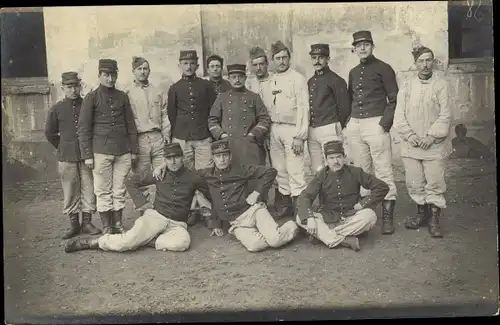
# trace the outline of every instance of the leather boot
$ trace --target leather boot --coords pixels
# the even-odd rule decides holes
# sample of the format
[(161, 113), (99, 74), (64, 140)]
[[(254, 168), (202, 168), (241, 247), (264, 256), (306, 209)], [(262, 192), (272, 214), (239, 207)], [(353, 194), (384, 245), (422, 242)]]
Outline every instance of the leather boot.
[(272, 214), (273, 218), (277, 219), (281, 219), (286, 216), (293, 216), (294, 212), (293, 207), (293, 203), (291, 197), (288, 195), (282, 195), (276, 188), (276, 198), (275, 203), (274, 210)]
[[(396, 231), (395, 230), (393, 222), (393, 215), (395, 203), (395, 200), (384, 200), (382, 204), (382, 213), (383, 211), (382, 220), (383, 224), (382, 225), (382, 234), (392, 234)], [(387, 208), (386, 205), (390, 205)]]
[(73, 239), (67, 242), (65, 246), (65, 251), (66, 253), (70, 253), (82, 250), (94, 249), (98, 249), (99, 248), (98, 243), (98, 239), (96, 238), (76, 238), (78, 239)]
[(203, 222), (206, 227), (208, 227), (212, 218), (212, 210), (208, 208), (204, 207), (201, 207), (199, 211), (200, 215), (199, 217)]
[(431, 204), (430, 207), (430, 218), (428, 226), (428, 229), (431, 236), (432, 237), (440, 238), (443, 237), (440, 224), (440, 220), (441, 208)]
[(428, 219), (428, 206), (427, 204), (423, 205), (418, 205), (417, 203), (417, 211), (416, 215), (409, 217), (405, 222), (405, 227), (408, 229), (417, 229), (421, 227), (425, 224)]
[(79, 213), (74, 213), (69, 215), (70, 223), (70, 227), (71, 227), (62, 237), (62, 239), (68, 239), (73, 237), (79, 234), (80, 232)]
[(99, 212), (101, 219), (103, 227), (103, 234), (112, 234), (112, 229), (111, 227), (113, 219), (113, 211), (110, 210), (110, 211)]
[(92, 218), (92, 214), (88, 212), (82, 212), (82, 216), (81, 233), (84, 234), (97, 235), (101, 233), (102, 232), (91, 223)]
[(200, 211), (198, 210), (190, 210), (187, 221), (186, 222), (189, 227), (194, 226), (200, 218)]
[(341, 247), (345, 247), (353, 250), (357, 252), (358, 250), (359, 252), (361, 248), (360, 247), (359, 240), (357, 237), (353, 236), (347, 236), (340, 244)]
[(112, 219), (112, 226), (113, 234), (120, 234), (124, 232), (124, 230), (122, 222), (122, 215), (123, 209), (120, 210), (114, 211), (113, 210)]

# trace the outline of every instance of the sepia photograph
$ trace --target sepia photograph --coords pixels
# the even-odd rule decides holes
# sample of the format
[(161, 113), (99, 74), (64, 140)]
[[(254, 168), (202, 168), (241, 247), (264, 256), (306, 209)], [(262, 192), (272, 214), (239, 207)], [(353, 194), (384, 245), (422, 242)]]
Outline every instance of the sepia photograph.
[(498, 233), (493, 20), (493, 0), (454, 1), (415, 1), (300, 3), (269, 3), (22, 7), (1, 8), (2, 181), (3, 185), (4, 322), (10, 324), (80, 324), (182, 322), (270, 321), (494, 316), (499, 311)]

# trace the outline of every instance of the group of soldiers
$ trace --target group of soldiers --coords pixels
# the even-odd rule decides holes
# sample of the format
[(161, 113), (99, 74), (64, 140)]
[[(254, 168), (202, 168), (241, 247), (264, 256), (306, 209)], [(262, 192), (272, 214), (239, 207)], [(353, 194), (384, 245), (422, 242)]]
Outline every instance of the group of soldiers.
[[(245, 63), (227, 65), (228, 79), (223, 78), (224, 59), (217, 55), (207, 57), (208, 79), (197, 77), (198, 57), (195, 50), (180, 50), (179, 63), (183, 76), (166, 92), (149, 82), (151, 66), (144, 57), (132, 57), (134, 81), (122, 91), (115, 88), (118, 69), (116, 60), (100, 59), (98, 71), (100, 86), (81, 99), (80, 80), (75, 72), (62, 73), (62, 88), (66, 97), (51, 108), (46, 122), (46, 137), (57, 148), (64, 195), (64, 213), (69, 215), (71, 229), (62, 237), (68, 239), (83, 233), (96, 236), (69, 240), (65, 248), (67, 253), (85, 249), (124, 251), (147, 245), (159, 250), (186, 251), (191, 241), (188, 227), (202, 221), (211, 231), (210, 235), (223, 236), (226, 231), (233, 236), (249, 251), (255, 252), (271, 247), (280, 247), (292, 241), (302, 228), (313, 240), (331, 247), (344, 246), (358, 251), (360, 247), (357, 236), (371, 229), (377, 221), (376, 207), (382, 205), (382, 234), (394, 234), (394, 211), (397, 195), (392, 166), (391, 129), (393, 125), (401, 137), (401, 155), (406, 173), (406, 184), (410, 197), (416, 204), (416, 213), (405, 220), (406, 228), (415, 230), (427, 224), (431, 237), (442, 237), (440, 222), (441, 210), (446, 207), (445, 194), (444, 162), (451, 152), (450, 132), (451, 120), (450, 101), (447, 83), (433, 72), (434, 53), (422, 45), (411, 52), (419, 74), (399, 85), (390, 65), (376, 58), (373, 53), (375, 47), (370, 30), (353, 33), (352, 51), (361, 61), (350, 71), (348, 83), (329, 67), (330, 51), (328, 44), (313, 44), (309, 53), (315, 73), (309, 80), (289, 66), (293, 54), (282, 41), (273, 42), (270, 51), (277, 70), (272, 74), (268, 71), (269, 59), (261, 47), (250, 49), (249, 58), (256, 78), (247, 80)], [(123, 231), (122, 217), (127, 191), (140, 214), (131, 229)], [(91, 224), (92, 215), (97, 209), (103, 225), (102, 232)], [(268, 192), (276, 182), (274, 206), (267, 208)], [(310, 157), (313, 176), (309, 182), (305, 149)], [(349, 141), (349, 154), (354, 164), (346, 163), (345, 139)], [(292, 217), (280, 226), (277, 220)]]

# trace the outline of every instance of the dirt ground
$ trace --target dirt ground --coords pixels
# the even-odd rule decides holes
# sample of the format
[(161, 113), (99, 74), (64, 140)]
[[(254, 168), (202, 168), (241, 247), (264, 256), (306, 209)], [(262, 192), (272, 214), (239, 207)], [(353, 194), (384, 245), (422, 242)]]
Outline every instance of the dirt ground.
[[(4, 288), (6, 320), (15, 323), (32, 316), (133, 314), (142, 313), (166, 313), (285, 308), (309, 308), (355, 306), (405, 306), (409, 305), (498, 302), (498, 269), (496, 165), (485, 165), (479, 161), (457, 160), (447, 164), (448, 206), (442, 219), (445, 235), (443, 239), (431, 239), (426, 228), (416, 231), (406, 230), (403, 225), (404, 218), (415, 211), (405, 188), (401, 165), (395, 167), (399, 199), (396, 206), (396, 232), (391, 236), (380, 235), (380, 220), (374, 229), (360, 239), (362, 250), (358, 253), (343, 248), (331, 249), (321, 245), (311, 245), (303, 235), (286, 247), (250, 254), (237, 242), (227, 235), (221, 238), (207, 236), (209, 232), (200, 225), (191, 228), (192, 242), (190, 250), (183, 253), (163, 252), (148, 248), (126, 253), (84, 251), (68, 254), (63, 252), (64, 243), (59, 237), (69, 223), (61, 214), (62, 193), (58, 182), (28, 183), (4, 189)], [(137, 215), (130, 203), (124, 214), (126, 229), (131, 227)], [(100, 220), (95, 216), (94, 225), (101, 227)]]

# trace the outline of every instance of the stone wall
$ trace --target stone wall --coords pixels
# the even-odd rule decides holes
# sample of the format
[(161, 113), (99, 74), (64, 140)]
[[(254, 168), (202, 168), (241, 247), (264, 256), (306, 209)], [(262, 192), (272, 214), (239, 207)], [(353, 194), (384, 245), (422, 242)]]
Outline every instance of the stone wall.
[[(428, 1), (423, 2), (272, 4), (247, 5), (243, 4), (198, 6), (176, 6), (52, 7), (44, 8), (44, 14), (50, 95), (25, 96), (20, 94), (15, 98), (2, 97), (11, 126), (12, 137), (19, 142), (46, 143), (40, 128), (50, 105), (62, 97), (59, 82), (61, 71), (74, 70), (80, 73), (84, 82), (84, 94), (97, 85), (97, 63), (100, 58), (115, 58), (120, 69), (117, 87), (121, 88), (132, 80), (131, 59), (133, 55), (144, 55), (150, 62), (152, 70), (151, 80), (166, 89), (181, 76), (177, 65), (179, 49), (195, 48), (200, 57), (199, 75), (205, 75), (205, 57), (214, 53), (222, 55), (227, 63), (248, 62), (248, 50), (255, 44), (269, 50), (271, 43), (280, 39), (292, 49), (292, 66), (309, 79), (313, 72), (308, 53), (312, 43), (324, 42), (331, 45), (331, 68), (347, 80), (349, 70), (359, 62), (356, 55), (351, 52), (352, 32), (363, 29), (371, 30), (376, 44), (375, 55), (390, 64), (395, 70), (400, 81), (415, 74), (411, 52), (412, 45), (420, 43), (433, 49), (436, 56), (437, 73), (445, 75), (450, 82), (454, 103), (453, 108), (454, 124), (463, 123), (468, 126), (470, 135), (494, 148), (494, 86), (493, 63), (482, 60), (466, 63), (448, 62), (448, 14), (446, 1)], [(19, 149), (13, 154), (19, 158), (31, 159), (29, 153)], [(393, 133), (395, 161), (398, 161), (398, 137)], [(54, 165), (50, 161), (48, 169)]]

